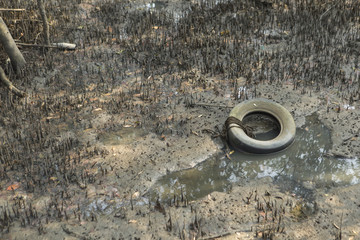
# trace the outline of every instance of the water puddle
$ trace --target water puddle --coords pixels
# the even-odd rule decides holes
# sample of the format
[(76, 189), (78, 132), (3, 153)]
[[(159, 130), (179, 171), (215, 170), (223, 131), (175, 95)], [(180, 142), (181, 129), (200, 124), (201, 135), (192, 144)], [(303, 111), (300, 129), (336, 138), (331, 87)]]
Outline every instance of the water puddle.
[(138, 139), (147, 135), (147, 132), (141, 128), (125, 127), (124, 127), (119, 130), (102, 133), (99, 136), (99, 141), (100, 141), (105, 145), (112, 145), (129, 144), (133, 142)]
[(140, 4), (134, 2), (136, 10), (141, 11), (148, 11), (154, 13), (158, 12), (156, 13), (166, 14), (168, 19), (172, 18), (175, 24), (179, 23), (179, 20), (184, 17), (188, 11), (189, 13), (190, 9), (190, 2), (172, 2), (170, 5), (168, 2), (162, 1), (153, 1), (151, 2), (146, 3), (138, 5)]
[(161, 10), (167, 7), (167, 3), (166, 2), (158, 1), (153, 1), (155, 2), (147, 3), (146, 2), (145, 6), (147, 10), (153, 10), (151, 9), (157, 10)]
[(269, 176), (276, 179), (288, 179), (301, 185), (305, 184), (318, 187), (339, 184), (346, 185), (360, 183), (360, 162), (358, 158), (353, 159), (337, 158), (327, 155), (327, 151), (331, 148), (331, 133), (329, 129), (318, 120), (316, 114), (308, 117), (304, 127), (297, 129), (296, 137), (294, 143), (284, 151), (277, 153), (266, 155), (259, 155), (236, 152), (231, 155), (232, 161), (222, 155), (213, 157), (193, 168), (169, 174), (161, 178), (155, 185), (151, 191), (151, 198), (158, 197), (165, 201), (171, 199), (174, 195), (185, 196), (189, 200), (201, 198), (214, 191), (226, 192), (230, 190), (233, 183)]

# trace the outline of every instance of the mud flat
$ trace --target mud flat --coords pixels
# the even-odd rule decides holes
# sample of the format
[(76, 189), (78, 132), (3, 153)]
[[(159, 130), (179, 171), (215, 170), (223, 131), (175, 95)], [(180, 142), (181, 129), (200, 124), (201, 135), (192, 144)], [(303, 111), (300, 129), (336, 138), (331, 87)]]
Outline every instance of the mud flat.
[[(191, 119), (187, 126), (191, 129), (186, 137), (168, 135), (160, 136), (153, 133), (137, 136), (132, 143), (104, 145), (100, 138), (97, 142), (90, 132), (84, 132), (83, 138), (110, 153), (106, 157), (95, 160), (114, 166), (116, 173), (109, 172), (101, 181), (86, 187), (86, 199), (70, 200), (74, 202), (81, 202), (80, 208), (82, 213), (80, 220), (69, 209), (68, 220), (46, 222), (45, 218), (41, 221), (44, 231), (40, 236), (47, 238), (65, 239), (80, 238), (120, 238), (128, 239), (136, 237), (143, 239), (158, 238), (175, 239), (199, 236), (203, 238), (244, 239), (255, 239), (264, 236), (276, 236), (276, 238), (310, 239), (329, 238), (341, 233), (343, 237), (354, 239), (358, 238), (360, 208), (358, 198), (360, 194), (359, 184), (338, 187), (335, 178), (333, 183), (324, 185), (309, 181), (295, 183), (292, 179), (282, 178), (274, 179), (270, 177), (248, 180), (240, 180), (232, 184), (228, 192), (213, 192), (200, 199), (190, 201), (179, 194), (170, 196), (170, 201), (149, 202), (154, 198), (148, 191), (158, 178), (172, 172), (190, 168), (216, 154), (224, 155), (222, 142), (217, 138), (213, 139), (209, 133), (202, 133), (201, 129), (215, 129), (215, 125), (221, 123), (225, 120), (230, 109), (207, 107), (182, 108), (178, 105), (177, 112), (185, 119)], [(262, 96), (280, 103), (293, 112), (297, 126), (303, 126), (305, 117), (315, 112), (330, 129), (333, 143), (329, 153), (341, 159), (352, 158), (356, 160), (360, 150), (358, 141), (350, 138), (356, 138), (354, 128), (358, 124), (359, 106), (354, 104), (355, 109), (327, 110), (323, 98), (331, 93), (323, 91), (309, 95), (285, 86), (279, 95), (279, 87), (266, 84), (257, 86), (257, 90)], [(20, 239), (39, 237), (39, 227), (22, 227), (16, 221), (11, 227), (10, 232), (2, 236)], [(201, 102), (223, 105), (224, 101), (216, 101), (210, 93), (203, 93)], [(40, 209), (50, 202), (50, 198), (36, 198), (36, 208)], [(93, 120), (95, 130), (102, 120), (107, 118), (103, 113)], [(75, 212), (78, 207), (76, 203), (71, 209)], [(11, 193), (8, 199), (14, 198)], [(332, 101), (340, 101), (334, 97)], [(234, 103), (229, 100), (228, 104)]]
[[(12, 78), (13, 83), (28, 93), (28, 97), (20, 100), (4, 90), (0, 95), (0, 161), (0, 230), (2, 239), (260, 239), (328, 239), (335, 238), (356, 239), (360, 237), (359, 166), (360, 147), (358, 38), (359, 34), (358, 1), (346, 1), (333, 8), (330, 2), (324, 4), (287, 1), (197, 1), (181, 2), (79, 1), (70, 7), (57, 1), (49, 1), (45, 7), (52, 18), (52, 41), (77, 43), (77, 50), (71, 51), (21, 49), (30, 64), (21, 75)], [(159, 196), (153, 189), (162, 177), (206, 164), (211, 157), (226, 158), (224, 142), (218, 136), (232, 107), (239, 102), (256, 97), (270, 99), (281, 104), (291, 112), (299, 129), (312, 131), (306, 119), (314, 114), (329, 131), (329, 147), (314, 168), (323, 167), (323, 158), (330, 158), (346, 167), (340, 176), (329, 170), (326, 182), (294, 179), (291, 175), (273, 177), (270, 173), (262, 177), (235, 179), (221, 192), (211, 191), (203, 196), (191, 198), (181, 191), (166, 197)], [(15, 38), (29, 43), (36, 40), (41, 28), (37, 23), (36, 3), (32, 1), (19, 1), (8, 8), (27, 8), (27, 14), (2, 13)], [(346, 180), (340, 182), (336, 175)]]

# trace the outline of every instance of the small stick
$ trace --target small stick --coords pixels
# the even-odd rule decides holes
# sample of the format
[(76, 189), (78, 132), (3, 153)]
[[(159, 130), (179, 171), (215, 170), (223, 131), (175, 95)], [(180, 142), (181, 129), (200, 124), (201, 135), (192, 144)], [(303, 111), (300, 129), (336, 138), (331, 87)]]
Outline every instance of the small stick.
[(236, 233), (237, 232), (251, 232), (248, 230), (239, 230), (241, 229), (237, 230), (221, 233), (217, 235), (211, 235), (213, 236), (199, 238), (199, 240), (205, 240), (216, 239), (231, 235)]
[(326, 14), (333, 8), (338, 4), (335, 4), (328, 9), (322, 14), (321, 15), (319, 19), (321, 20), (324, 16)]
[(203, 106), (214, 107), (232, 108), (235, 106), (218, 105), (214, 104), (199, 103), (193, 103), (189, 105)]

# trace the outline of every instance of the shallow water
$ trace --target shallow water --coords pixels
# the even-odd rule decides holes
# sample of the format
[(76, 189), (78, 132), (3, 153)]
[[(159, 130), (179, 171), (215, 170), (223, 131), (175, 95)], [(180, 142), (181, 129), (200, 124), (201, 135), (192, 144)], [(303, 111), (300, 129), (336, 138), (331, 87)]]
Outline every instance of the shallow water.
[(149, 10), (151, 9), (160, 10), (166, 7), (167, 5), (167, 3), (165, 2), (159, 1), (155, 1), (150, 3), (145, 4), (146, 8)]
[(189, 200), (198, 199), (214, 191), (225, 192), (231, 190), (232, 184), (249, 180), (268, 176), (278, 179), (289, 179), (301, 185), (304, 183), (313, 187), (322, 187), (330, 185), (339, 184), (346, 185), (360, 183), (360, 163), (358, 158), (353, 159), (337, 158), (331, 157), (326, 154), (331, 147), (331, 133), (329, 129), (319, 121), (315, 115), (308, 117), (305, 126), (297, 129), (295, 140), (293, 144), (283, 151), (277, 153), (265, 155), (245, 154), (246, 153), (234, 152), (231, 156), (231, 161), (222, 155), (213, 157), (193, 168), (169, 174), (161, 178), (155, 185), (151, 191), (152, 199), (155, 196), (163, 200), (167, 200), (176, 195), (180, 196), (182, 193)]
[(262, 140), (264, 141), (273, 139), (279, 135), (280, 131), (280, 126), (276, 119), (270, 115), (265, 114), (261, 113), (253, 113), (244, 117), (243, 121), (242, 119), (243, 124), (250, 128), (254, 138), (258, 140)]

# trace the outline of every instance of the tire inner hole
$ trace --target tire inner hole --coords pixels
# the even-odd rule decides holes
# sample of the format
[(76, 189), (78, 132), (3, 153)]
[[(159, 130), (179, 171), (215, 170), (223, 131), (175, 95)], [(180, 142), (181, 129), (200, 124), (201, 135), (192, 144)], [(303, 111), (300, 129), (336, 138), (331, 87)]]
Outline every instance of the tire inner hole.
[(251, 128), (254, 136), (254, 139), (263, 141), (267, 141), (276, 138), (280, 133), (281, 129), (280, 124), (276, 118), (269, 114), (264, 112), (252, 112), (244, 117), (242, 121), (244, 125), (245, 125)]

